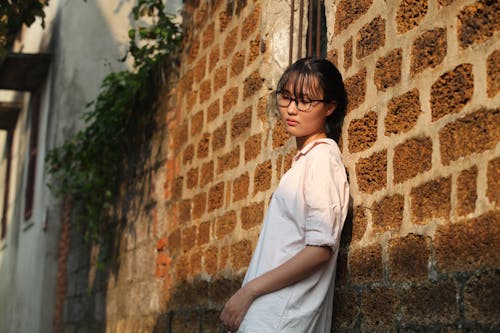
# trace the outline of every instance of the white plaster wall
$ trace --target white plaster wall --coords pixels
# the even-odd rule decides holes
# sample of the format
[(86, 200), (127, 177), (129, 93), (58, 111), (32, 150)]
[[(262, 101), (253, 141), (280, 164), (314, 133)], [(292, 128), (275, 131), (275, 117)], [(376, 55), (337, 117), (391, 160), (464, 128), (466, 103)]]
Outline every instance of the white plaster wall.
[[(15, 131), (11, 178), (7, 236), (0, 245), (0, 332), (52, 332), (57, 266), (57, 249), (60, 224), (60, 203), (51, 194), (46, 185), (48, 180), (44, 166), (44, 159), (48, 150), (61, 144), (83, 126), (80, 117), (85, 110), (85, 105), (96, 97), (102, 80), (111, 70), (117, 71), (131, 65), (117, 61), (125, 55), (131, 21), (129, 14), (135, 0), (97, 0), (93, 1), (73, 0), (51, 0), (46, 12), (46, 26), (43, 30), (38, 22), (25, 31), (22, 42), (16, 46), (18, 50), (26, 53), (47, 52), (52, 53), (52, 62), (46, 83), (42, 89), (42, 104), (40, 118), (39, 143), (33, 215), (28, 221), (24, 221), (24, 189), (26, 185), (29, 137), (30, 129), (28, 110), (29, 94), (0, 91), (0, 101), (22, 100), (24, 106), (20, 114)], [(5, 158), (2, 159), (0, 176), (4, 174)], [(4, 187), (4, 177), (0, 177), (0, 189)], [(5, 140), (0, 140), (0, 152), (5, 145)]]

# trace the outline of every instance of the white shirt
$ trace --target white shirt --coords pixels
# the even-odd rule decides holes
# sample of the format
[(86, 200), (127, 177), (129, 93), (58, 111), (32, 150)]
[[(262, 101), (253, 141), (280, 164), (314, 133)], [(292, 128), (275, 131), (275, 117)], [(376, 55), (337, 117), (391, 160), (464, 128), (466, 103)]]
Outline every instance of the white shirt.
[(310, 143), (298, 152), (292, 163), (292, 167), (283, 176), (278, 187), (272, 197), (257, 245), (242, 285), (289, 260), (308, 245), (321, 246), (331, 246), (333, 253), (329, 263), (305, 279), (275, 292), (261, 296), (253, 302), (242, 323), (238, 332), (245, 333), (267, 333), (285, 332), (298, 333), (306, 332), (317, 333), (330, 332), (333, 303), (333, 297), (336, 263), (341, 232), (347, 214), (349, 198), (349, 187), (340, 151), (335, 141), (328, 139), (320, 139)]

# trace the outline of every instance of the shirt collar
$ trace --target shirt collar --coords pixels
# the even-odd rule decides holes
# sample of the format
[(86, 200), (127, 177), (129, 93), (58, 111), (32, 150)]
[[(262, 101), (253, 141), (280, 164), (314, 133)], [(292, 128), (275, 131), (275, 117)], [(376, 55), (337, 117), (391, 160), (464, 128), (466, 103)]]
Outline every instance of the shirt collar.
[(297, 161), (300, 157), (305, 155), (310, 152), (313, 148), (319, 144), (325, 143), (327, 144), (331, 144), (332, 139), (328, 138), (321, 138), (313, 141), (304, 146), (300, 151), (298, 151), (294, 158), (294, 161)]

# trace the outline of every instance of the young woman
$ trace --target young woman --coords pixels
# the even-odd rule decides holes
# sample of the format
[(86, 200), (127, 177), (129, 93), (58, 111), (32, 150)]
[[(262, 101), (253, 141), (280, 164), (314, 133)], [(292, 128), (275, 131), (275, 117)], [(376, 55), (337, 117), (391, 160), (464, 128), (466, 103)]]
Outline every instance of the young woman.
[(220, 316), (221, 321), (230, 332), (259, 333), (289, 332), (294, 333), (317, 333), (330, 332), (336, 262), (341, 232), (348, 208), (349, 188), (345, 170), (337, 143), (345, 112), (346, 96), (341, 75), (333, 64), (324, 59), (306, 58), (297, 61), (286, 70), (278, 83), (276, 99), (280, 114), (288, 132), (295, 137), (298, 151), (289, 170), (284, 174), (277, 189), (273, 194), (257, 245), (241, 288), (227, 302)]

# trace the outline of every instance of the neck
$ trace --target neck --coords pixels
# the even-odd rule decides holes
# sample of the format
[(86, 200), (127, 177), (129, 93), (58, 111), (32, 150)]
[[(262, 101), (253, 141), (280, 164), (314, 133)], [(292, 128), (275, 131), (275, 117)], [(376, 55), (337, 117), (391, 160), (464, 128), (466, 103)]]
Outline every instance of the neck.
[(323, 138), (327, 138), (327, 136), (325, 132), (321, 132), (316, 134), (315, 134), (305, 137), (296, 137), (296, 139), (297, 149), (300, 150), (305, 146), (311, 142), (315, 141), (315, 140)]

